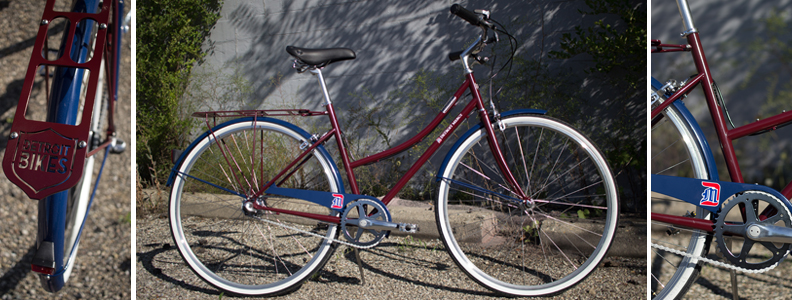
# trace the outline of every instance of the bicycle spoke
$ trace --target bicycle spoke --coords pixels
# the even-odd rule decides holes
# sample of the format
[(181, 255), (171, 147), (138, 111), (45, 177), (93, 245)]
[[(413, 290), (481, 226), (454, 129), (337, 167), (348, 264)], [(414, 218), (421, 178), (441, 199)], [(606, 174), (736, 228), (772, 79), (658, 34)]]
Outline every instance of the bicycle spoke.
[(545, 231), (540, 230), (540, 232), (544, 234), (546, 237), (555, 247), (563, 256), (570, 265), (571, 266), (572, 266), (576, 271), (577, 267), (571, 260), (561, 249), (553, 240), (553, 239), (549, 237)]

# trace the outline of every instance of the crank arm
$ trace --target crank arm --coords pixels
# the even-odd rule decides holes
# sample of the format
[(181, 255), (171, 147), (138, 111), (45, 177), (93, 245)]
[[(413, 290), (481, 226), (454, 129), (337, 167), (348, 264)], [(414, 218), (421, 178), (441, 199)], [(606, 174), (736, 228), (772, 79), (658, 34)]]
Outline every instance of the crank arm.
[(746, 228), (745, 237), (755, 241), (770, 242), (789, 244), (792, 244), (792, 228), (777, 226), (771, 226), (754, 223), (747, 226)]
[(419, 230), (417, 224), (399, 223), (391, 222), (375, 220), (367, 219), (348, 219), (345, 224), (357, 226), (364, 229), (381, 230), (392, 230), (396, 229), (403, 232), (415, 233)]

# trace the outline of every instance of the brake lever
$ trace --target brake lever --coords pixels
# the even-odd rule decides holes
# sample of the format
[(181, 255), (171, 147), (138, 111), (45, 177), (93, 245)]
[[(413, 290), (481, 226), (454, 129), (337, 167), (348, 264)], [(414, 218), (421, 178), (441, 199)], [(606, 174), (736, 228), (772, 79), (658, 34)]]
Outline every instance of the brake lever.
[(483, 16), (484, 18), (482, 19), (486, 20), (489, 20), (490, 16), (490, 11), (488, 10), (479, 9), (475, 9), (474, 12)]

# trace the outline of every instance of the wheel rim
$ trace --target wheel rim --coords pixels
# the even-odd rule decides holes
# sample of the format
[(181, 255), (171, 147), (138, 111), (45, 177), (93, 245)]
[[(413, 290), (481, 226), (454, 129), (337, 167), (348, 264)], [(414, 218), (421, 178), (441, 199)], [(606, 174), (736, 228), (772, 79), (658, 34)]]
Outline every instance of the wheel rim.
[[(447, 246), (458, 265), (475, 280), (493, 290), (512, 295), (526, 296), (551, 294), (569, 288), (587, 276), (604, 256), (612, 241), (618, 214), (615, 185), (609, 168), (593, 144), (576, 131), (557, 121), (542, 117), (519, 116), (502, 120), (507, 128), (501, 133), (496, 127), (496, 133), (510, 168), (526, 193), (536, 200), (534, 207), (516, 204), (512, 193), (492, 165), (486, 140), (481, 130), (468, 137), (450, 159), (450, 167), (444, 172), (439, 194), (441, 202), (438, 206), (439, 229)], [(476, 190), (474, 187), (499, 191), (500, 196)], [(469, 238), (467, 232), (480, 232), (480, 238)], [(466, 229), (467, 224), (479, 223), (478, 229)], [(522, 139), (512, 139), (519, 134)]]
[[(172, 231), (181, 255), (199, 276), (211, 284), (236, 294), (255, 295), (276, 293), (296, 286), (322, 266), (332, 249), (331, 243), (324, 239), (304, 234), (270, 223), (258, 220), (259, 218), (313, 232), (329, 237), (336, 237), (337, 226), (321, 226), (315, 222), (308, 224), (295, 217), (264, 213), (246, 215), (242, 208), (243, 198), (228, 191), (247, 196), (252, 195), (273, 172), (277, 173), (299, 153), (299, 146), (305, 138), (295, 132), (279, 125), (263, 122), (239, 122), (215, 131), (194, 147), (180, 168), (180, 175), (176, 177), (171, 195), (170, 215)], [(312, 189), (338, 192), (338, 184), (334, 179), (330, 163), (316, 150), (313, 157), (297, 172), (279, 187)], [(266, 206), (328, 214), (327, 208), (292, 199), (266, 198), (262, 201)], [(227, 146), (221, 152), (216, 140), (222, 141)], [(211, 186), (192, 177), (197, 177), (216, 186)], [(254, 123), (257, 130), (248, 130)]]
[[(682, 114), (675, 105), (671, 105), (654, 120), (651, 133), (652, 147), (651, 163), (654, 174), (705, 179), (709, 178), (703, 152), (695, 141), (694, 134)], [(685, 293), (698, 275), (698, 260), (684, 257), (664, 251), (652, 248), (650, 284), (653, 296), (659, 299), (670, 298), (677, 298)], [(651, 227), (652, 243), (682, 251), (699, 256), (706, 254), (711, 237), (701, 231), (670, 227), (666, 223), (652, 222)], [(683, 201), (652, 193), (650, 210), (655, 213), (673, 214), (681, 216), (694, 211), (697, 218), (710, 219), (709, 213), (705, 210)]]

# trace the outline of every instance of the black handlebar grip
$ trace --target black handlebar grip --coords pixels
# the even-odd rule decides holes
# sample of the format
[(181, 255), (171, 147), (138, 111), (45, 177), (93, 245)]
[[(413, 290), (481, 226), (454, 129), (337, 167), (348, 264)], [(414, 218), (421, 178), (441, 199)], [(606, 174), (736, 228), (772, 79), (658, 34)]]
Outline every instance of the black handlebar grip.
[(463, 51), (455, 51), (457, 52), (452, 52), (448, 54), (448, 58), (452, 61), (456, 61), (456, 60), (460, 59), (460, 57)]
[(455, 15), (456, 15), (465, 20), (471, 24), (475, 26), (479, 26), (480, 22), (479, 18), (475, 13), (468, 10), (458, 4), (453, 4), (450, 9), (450, 12)]

